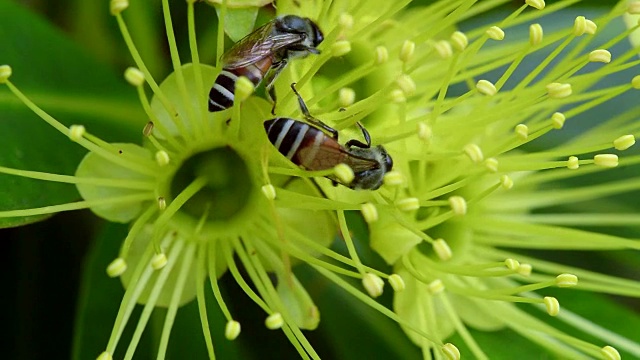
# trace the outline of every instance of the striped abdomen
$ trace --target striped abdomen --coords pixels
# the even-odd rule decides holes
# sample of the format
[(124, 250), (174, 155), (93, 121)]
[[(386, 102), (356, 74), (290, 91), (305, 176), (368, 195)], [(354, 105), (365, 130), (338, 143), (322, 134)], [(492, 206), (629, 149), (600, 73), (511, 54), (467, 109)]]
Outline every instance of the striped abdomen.
[(306, 123), (288, 118), (276, 118), (263, 123), (270, 141), (278, 150), (282, 154), (289, 159), (295, 164), (300, 166), (307, 170), (324, 170), (333, 168), (338, 164), (345, 161), (348, 154), (337, 141), (320, 130)]
[(270, 68), (274, 57), (268, 56), (255, 63), (242, 67), (230, 69), (224, 67), (216, 79), (213, 86), (210, 91), (209, 96), (209, 112), (221, 111), (231, 107), (234, 101), (235, 84), (239, 76), (245, 76), (257, 87), (263, 79), (264, 75)]

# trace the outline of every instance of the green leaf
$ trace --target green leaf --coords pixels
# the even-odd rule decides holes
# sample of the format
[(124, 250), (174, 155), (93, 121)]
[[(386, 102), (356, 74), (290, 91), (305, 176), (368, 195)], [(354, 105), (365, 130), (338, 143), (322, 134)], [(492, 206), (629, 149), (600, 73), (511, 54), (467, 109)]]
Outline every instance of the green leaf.
[[(147, 120), (138, 103), (135, 91), (111, 70), (87, 55), (58, 31), (40, 18), (14, 3), (0, 1), (0, 13), (4, 14), (0, 25), (0, 35), (4, 40), (0, 60), (0, 64), (10, 64), (13, 70), (11, 82), (38, 105), (65, 125), (83, 124), (90, 133), (98, 135), (109, 141), (139, 141), (141, 130)], [(86, 151), (69, 140), (67, 136), (53, 129), (32, 112), (13, 95), (5, 85), (0, 85), (0, 166), (70, 175), (74, 173), (75, 168)], [(21, 178), (0, 173), (0, 210), (26, 209), (77, 201), (79, 196), (74, 186)], [(15, 218), (0, 218), (0, 227), (13, 227), (40, 220), (47, 216), (34, 216)]]
[[(236, 42), (244, 37), (252, 31), (257, 17), (259, 8), (255, 7), (249, 7), (247, 8), (228, 8), (226, 11), (224, 27), (225, 27), (225, 32), (233, 42)], [(220, 8), (216, 5), (216, 11), (219, 17), (220, 15)]]

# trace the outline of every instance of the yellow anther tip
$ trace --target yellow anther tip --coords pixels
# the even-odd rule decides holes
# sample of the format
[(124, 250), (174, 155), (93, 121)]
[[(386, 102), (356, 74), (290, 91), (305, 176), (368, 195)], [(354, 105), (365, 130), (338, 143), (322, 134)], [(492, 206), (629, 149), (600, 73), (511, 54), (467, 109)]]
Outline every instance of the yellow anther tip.
[(604, 346), (601, 350), (601, 354), (608, 360), (621, 360), (621, 356), (618, 351), (614, 348), (610, 346)]
[(420, 207), (419, 199), (414, 197), (410, 197), (399, 200), (395, 203), (398, 209), (405, 212), (409, 212), (414, 211), (419, 209)]
[(461, 51), (465, 50), (468, 45), (468, 39), (466, 35), (462, 32), (458, 31), (456, 31), (451, 35), (450, 40), (452, 45), (456, 50)]
[(459, 216), (464, 215), (467, 213), (467, 205), (466, 201), (463, 197), (459, 196), (451, 196), (448, 200), (452, 211), (454, 214)]
[(168, 260), (165, 254), (164, 253), (160, 253), (154, 255), (151, 260), (151, 265), (154, 270), (158, 270), (163, 268), (167, 265)]
[(576, 275), (570, 274), (561, 274), (556, 277), (556, 285), (559, 287), (563, 288), (576, 286), (578, 283), (578, 278)]
[(77, 142), (81, 139), (82, 139), (86, 131), (85, 127), (82, 125), (71, 125), (69, 128), (69, 137), (72, 141)]
[(275, 187), (271, 184), (266, 184), (261, 187), (261, 190), (263, 194), (268, 200), (272, 200), (276, 199), (276, 191)]
[(541, 0), (526, 0), (525, 2), (526, 4), (539, 10), (543, 10), (545, 7), (546, 6), (545, 1)]
[(595, 62), (608, 63), (611, 61), (612, 57), (611, 53), (607, 50), (603, 49), (598, 49), (590, 52), (589, 57), (588, 57), (590, 62)]
[(526, 277), (530, 276), (532, 272), (532, 265), (530, 264), (525, 264), (527, 263), (523, 264), (520, 264), (520, 265), (516, 271), (519, 274)]
[(475, 163), (479, 163), (483, 161), (484, 159), (482, 151), (478, 145), (474, 144), (468, 144), (464, 146), (463, 150), (466, 155)]
[(505, 260), (505, 266), (509, 269), (515, 271), (519, 269), (520, 265), (519, 261), (510, 258)]
[(390, 92), (390, 100), (394, 103), (400, 104), (401, 103), (405, 103), (406, 101), (406, 97), (404, 92), (400, 89), (395, 89)]
[(453, 51), (452, 46), (449, 42), (445, 40), (442, 40), (435, 43), (434, 47), (439, 56), (443, 59), (449, 59), (453, 55)]
[(513, 188), (514, 184), (513, 180), (507, 175), (502, 175), (500, 178), (500, 183), (503, 189), (504, 188), (506, 190), (511, 190), (509, 189)]
[(448, 360), (459, 360), (461, 356), (460, 353), (459, 349), (454, 345), (450, 343), (446, 343), (442, 348), (442, 352), (444, 353)]
[(610, 168), (617, 167), (618, 165), (619, 160), (617, 155), (613, 154), (599, 154), (594, 156), (594, 164), (601, 167)]
[(428, 284), (427, 286), (429, 293), (433, 295), (441, 293), (445, 290), (445, 287), (443, 283), (440, 279), (436, 279)]
[(476, 88), (481, 94), (489, 96), (493, 96), (497, 93), (497, 89), (494, 84), (487, 80), (482, 79), (484, 80), (479, 80), (476, 84)]
[(378, 64), (383, 64), (387, 62), (389, 57), (387, 48), (383, 46), (377, 46), (375, 49), (375, 63)]
[(396, 274), (392, 274), (391, 276), (390, 274), (388, 281), (392, 288), (393, 288), (394, 292), (403, 292), (406, 286), (405, 283), (403, 279), (400, 275)]
[(574, 21), (573, 34), (575, 36), (579, 36), (583, 35), (586, 31), (587, 26), (586, 19), (584, 16), (577, 16)]
[(129, 5), (129, 1), (127, 0), (111, 0), (110, 3), (110, 13), (113, 15), (117, 15), (119, 14), (126, 9)]
[(635, 144), (635, 139), (634, 135), (624, 135), (614, 140), (613, 144), (615, 149), (621, 151), (625, 150), (629, 148)]
[(150, 122), (149, 120), (143, 129), (143, 135), (146, 137), (150, 136), (152, 133), (155, 125), (154, 124), (151, 120)]
[(409, 40), (405, 40), (402, 45), (399, 56), (399, 59), (403, 62), (407, 62), (411, 60), (415, 51), (415, 42)]
[(272, 330), (276, 330), (280, 328), (284, 325), (284, 321), (282, 316), (281, 313), (277, 312), (268, 316), (265, 321), (265, 325), (268, 329)]
[(414, 94), (416, 90), (416, 85), (414, 81), (409, 75), (404, 74), (402, 75), (401, 75), (397, 78), (396, 83), (402, 91), (406, 97), (410, 96)]
[(138, 87), (138, 86), (142, 86), (144, 84), (145, 80), (144, 74), (138, 69), (134, 67), (130, 67), (125, 70), (124, 76), (126, 81), (133, 86)]
[(522, 140), (527, 140), (529, 131), (528, 126), (524, 124), (518, 124), (515, 128), (514, 130), (517, 136)]
[(338, 97), (338, 102), (340, 106), (341, 107), (345, 107), (345, 108), (351, 105), (355, 102), (356, 95), (355, 91), (351, 88), (342, 88), (339, 90)]
[(166, 199), (163, 197), (158, 197), (157, 199), (158, 209), (161, 211), (165, 210), (167, 206)]
[(529, 41), (532, 46), (536, 46), (542, 43), (544, 35), (543, 29), (541, 25), (539, 24), (532, 24), (529, 28)]
[(551, 117), (553, 129), (561, 129), (564, 125), (566, 118), (564, 114), (560, 112), (555, 112)]
[(104, 350), (97, 358), (97, 360), (113, 360), (113, 358), (111, 354), (109, 352), (105, 351)]
[(12, 74), (12, 68), (8, 65), (0, 65), (0, 83), (5, 83), (9, 79)]
[(331, 47), (331, 52), (334, 57), (338, 57), (343, 56), (350, 52), (351, 50), (351, 44), (349, 41), (345, 40), (337, 40)]
[(228, 321), (225, 327), (225, 338), (229, 340), (235, 340), (239, 335), (241, 331), (241, 324), (237, 321), (233, 320), (229, 320), (231, 321)]
[(342, 13), (339, 18), (339, 24), (343, 29), (347, 30), (352, 28), (354, 23), (354, 19), (353, 16), (347, 13)]
[(432, 245), (434, 251), (439, 258), (444, 261), (451, 259), (453, 254), (452, 253), (451, 249), (447, 243), (444, 239), (435, 239)]
[(560, 310), (560, 306), (558, 301), (556, 298), (552, 297), (543, 297), (543, 302), (546, 308), (547, 312), (550, 316), (556, 316), (558, 315)]
[(575, 156), (570, 156), (567, 162), (567, 168), (571, 170), (575, 170), (579, 168), (579, 159)]
[(499, 161), (495, 158), (489, 158), (484, 161), (485, 168), (486, 167), (489, 171), (494, 173), (498, 171), (499, 167)]
[(170, 158), (169, 154), (165, 151), (161, 150), (156, 152), (155, 156), (156, 162), (160, 167), (165, 166), (169, 164), (170, 162)]
[(404, 177), (401, 172), (395, 171), (390, 171), (384, 175), (383, 181), (385, 185), (392, 186), (401, 186), (405, 184), (406, 182)]
[(334, 173), (336, 177), (340, 180), (340, 182), (347, 185), (351, 183), (355, 177), (355, 175), (352, 169), (347, 164), (341, 163), (334, 167)]
[(546, 85), (546, 88), (548, 96), (553, 99), (560, 99), (568, 97), (572, 94), (572, 88), (571, 84), (565, 83), (551, 83)]
[(636, 15), (640, 14), (640, 1), (631, 1), (628, 3), (627, 12), (628, 13), (632, 15)]
[(109, 277), (113, 278), (118, 277), (124, 273), (127, 269), (127, 265), (126, 261), (122, 258), (119, 257), (115, 259), (107, 266), (106, 272)]
[(378, 214), (376, 206), (372, 203), (365, 203), (361, 205), (361, 213), (365, 221), (365, 222), (370, 223), (369, 224), (377, 221), (379, 217)]
[(486, 30), (486, 33), (488, 37), (494, 40), (500, 41), (504, 39), (505, 38), (505, 34), (504, 30), (497, 26), (492, 26)]
[(636, 89), (640, 89), (640, 75), (636, 75), (638, 76), (633, 77), (631, 83), (633, 88)]
[(372, 273), (366, 273), (363, 277), (362, 282), (363, 286), (367, 292), (372, 298), (376, 298), (380, 296), (383, 292), (384, 282), (379, 276)]

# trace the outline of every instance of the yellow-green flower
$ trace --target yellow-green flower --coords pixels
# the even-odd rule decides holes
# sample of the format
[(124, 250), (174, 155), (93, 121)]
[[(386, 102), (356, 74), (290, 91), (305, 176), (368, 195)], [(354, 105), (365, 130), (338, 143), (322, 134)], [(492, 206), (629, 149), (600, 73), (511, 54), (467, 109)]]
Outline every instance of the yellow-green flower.
[[(276, 1), (277, 14), (296, 14), (314, 19), (326, 36), (319, 55), (292, 61), (276, 82), (278, 116), (302, 119), (291, 85), (295, 81), (312, 114), (339, 131), (341, 141), (360, 137), (358, 121), (369, 130), (374, 144), (383, 144), (395, 162), (379, 191), (356, 191), (332, 184), (327, 175), (341, 177), (342, 165), (331, 171), (310, 173), (298, 168), (276, 151), (264, 132), (263, 122), (271, 118), (271, 105), (243, 79), (237, 84), (234, 107), (220, 113), (208, 113), (206, 93), (221, 69), (201, 62), (195, 28), (195, 1), (187, 1), (189, 52), (179, 53), (168, 0), (161, 1), (174, 72), (161, 81), (154, 80), (126, 27), (128, 1), (111, 0), (111, 10), (134, 61), (123, 76), (136, 89), (148, 119), (141, 119), (142, 143), (107, 143), (81, 124), (66, 127), (29, 100), (10, 80), (11, 67), (0, 66), (0, 80), (44, 121), (88, 151), (73, 177), (0, 167), (2, 173), (76, 185), (83, 201), (40, 208), (2, 210), (0, 217), (30, 216), (87, 208), (108, 221), (131, 224), (118, 256), (106, 268), (108, 276), (119, 277), (127, 290), (100, 359), (133, 358), (155, 309), (167, 308), (157, 333), (157, 358), (165, 358), (178, 307), (197, 300), (202, 329), (209, 358), (216, 356), (211, 328), (223, 328), (228, 341), (242, 336), (242, 325), (217, 281), (226, 272), (265, 315), (255, 321), (272, 330), (281, 330), (302, 358), (321, 358), (302, 330), (317, 329), (323, 309), (316, 306), (309, 287), (298, 280), (296, 266), (303, 263), (363, 304), (394, 320), (426, 358), (502, 358), (501, 353), (488, 350), (474, 334), (509, 329), (558, 358), (620, 358), (619, 351), (640, 357), (640, 343), (598, 325), (562, 306), (565, 292), (549, 289), (555, 287), (640, 298), (640, 282), (570, 264), (545, 252), (611, 250), (638, 251), (640, 241), (599, 227), (636, 225), (632, 206), (613, 205), (615, 196), (634, 193), (640, 182), (631, 170), (640, 157), (623, 153), (633, 145), (639, 129), (633, 108), (607, 117), (585, 132), (563, 136), (554, 146), (539, 141), (580, 123), (597, 106), (640, 88), (640, 75), (615, 83), (612, 76), (638, 66), (637, 48), (618, 50), (638, 25), (596, 42), (595, 35), (619, 22), (622, 15), (637, 12), (637, 4), (623, 1), (598, 18), (568, 17), (563, 9), (577, 1), (561, 1), (547, 7), (543, 1), (528, 0), (495, 23), (472, 27), (466, 22), (502, 5), (505, 1), (439, 1), (429, 6), (410, 6), (412, 1)], [(357, 242), (350, 233), (359, 212), (369, 228), (369, 245), (391, 268), (375, 268), (358, 255), (367, 244)], [(227, 321), (223, 324), (210, 322), (205, 301), (210, 291)], [(220, 16), (217, 51), (223, 53), (225, 21), (235, 9), (215, 3)], [(387, 281), (394, 292), (392, 305), (379, 300)], [(544, 32), (542, 24), (552, 14), (560, 29)], [(343, 254), (330, 246), (336, 237), (347, 246)], [(122, 337), (126, 326), (133, 326), (133, 336)], [(144, 305), (139, 316), (132, 317), (136, 304)], [(603, 172), (614, 173), (615, 180), (606, 180)]]

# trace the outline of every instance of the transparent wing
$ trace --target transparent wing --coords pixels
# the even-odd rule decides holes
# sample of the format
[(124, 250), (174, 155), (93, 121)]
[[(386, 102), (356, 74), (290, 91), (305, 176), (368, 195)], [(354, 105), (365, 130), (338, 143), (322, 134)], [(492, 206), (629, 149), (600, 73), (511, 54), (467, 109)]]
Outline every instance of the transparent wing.
[(239, 41), (222, 56), (221, 60), (224, 67), (228, 69), (240, 68), (256, 62), (266, 57), (283, 48), (291, 45), (302, 40), (302, 36), (298, 34), (285, 33), (283, 34), (273, 34), (274, 22), (269, 22), (248, 35)]

